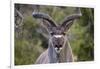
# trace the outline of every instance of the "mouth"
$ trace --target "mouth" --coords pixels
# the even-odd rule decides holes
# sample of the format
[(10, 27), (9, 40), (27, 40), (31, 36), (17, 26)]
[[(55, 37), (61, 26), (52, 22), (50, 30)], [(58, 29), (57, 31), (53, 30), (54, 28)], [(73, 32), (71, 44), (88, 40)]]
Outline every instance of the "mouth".
[(60, 52), (62, 48), (58, 49), (59, 48), (55, 48), (56, 52), (56, 53), (60, 53)]
[(60, 53), (60, 52), (62, 49), (62, 47), (55, 47), (55, 49), (56, 53)]

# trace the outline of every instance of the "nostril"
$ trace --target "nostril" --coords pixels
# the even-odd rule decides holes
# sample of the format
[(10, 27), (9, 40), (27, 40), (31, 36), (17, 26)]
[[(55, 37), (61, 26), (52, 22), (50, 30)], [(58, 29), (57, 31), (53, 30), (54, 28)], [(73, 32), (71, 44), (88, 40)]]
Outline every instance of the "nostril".
[(55, 47), (58, 47), (56, 44)]
[(59, 47), (62, 47), (62, 45), (59, 45)]
[(55, 48), (61, 48), (63, 46), (61, 45), (55, 45)]

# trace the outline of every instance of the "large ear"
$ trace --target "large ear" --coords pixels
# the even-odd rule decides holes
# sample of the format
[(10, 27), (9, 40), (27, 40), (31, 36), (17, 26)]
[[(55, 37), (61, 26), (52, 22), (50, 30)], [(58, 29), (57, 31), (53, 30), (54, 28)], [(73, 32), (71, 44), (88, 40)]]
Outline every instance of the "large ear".
[(66, 17), (62, 23), (61, 27), (65, 28), (64, 29), (64, 31), (69, 29), (72, 25), (74, 22), (72, 22), (76, 19), (80, 18), (82, 15), (80, 11), (79, 13), (80, 9), (78, 7), (78, 12), (75, 14), (69, 15), (71, 16)]
[(56, 25), (52, 18), (47, 14), (39, 12), (33, 12), (33, 14), (32, 14), (34, 18), (41, 19), (43, 19), (43, 25), (47, 27), (45, 28), (56, 27)]

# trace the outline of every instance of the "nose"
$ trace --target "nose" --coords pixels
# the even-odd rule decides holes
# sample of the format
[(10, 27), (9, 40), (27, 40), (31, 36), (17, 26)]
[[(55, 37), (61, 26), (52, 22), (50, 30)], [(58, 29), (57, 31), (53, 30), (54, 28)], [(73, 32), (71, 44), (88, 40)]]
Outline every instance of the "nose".
[(63, 46), (61, 45), (55, 45), (55, 49), (56, 47), (58, 50)]
[(55, 45), (55, 47), (56, 53), (60, 53), (60, 52), (62, 49), (62, 45)]

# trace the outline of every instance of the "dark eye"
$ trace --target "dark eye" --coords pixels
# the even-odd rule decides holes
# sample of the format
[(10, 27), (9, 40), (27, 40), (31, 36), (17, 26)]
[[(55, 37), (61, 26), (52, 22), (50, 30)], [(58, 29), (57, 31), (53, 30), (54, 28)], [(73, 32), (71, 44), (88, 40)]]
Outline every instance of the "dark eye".
[(58, 47), (56, 44), (55, 47)]
[(59, 47), (62, 47), (62, 45), (59, 45)]
[(66, 35), (66, 33), (64, 32), (61, 34)]
[(53, 33), (51, 33), (49, 34), (54, 35), (54, 32), (51, 32)]

